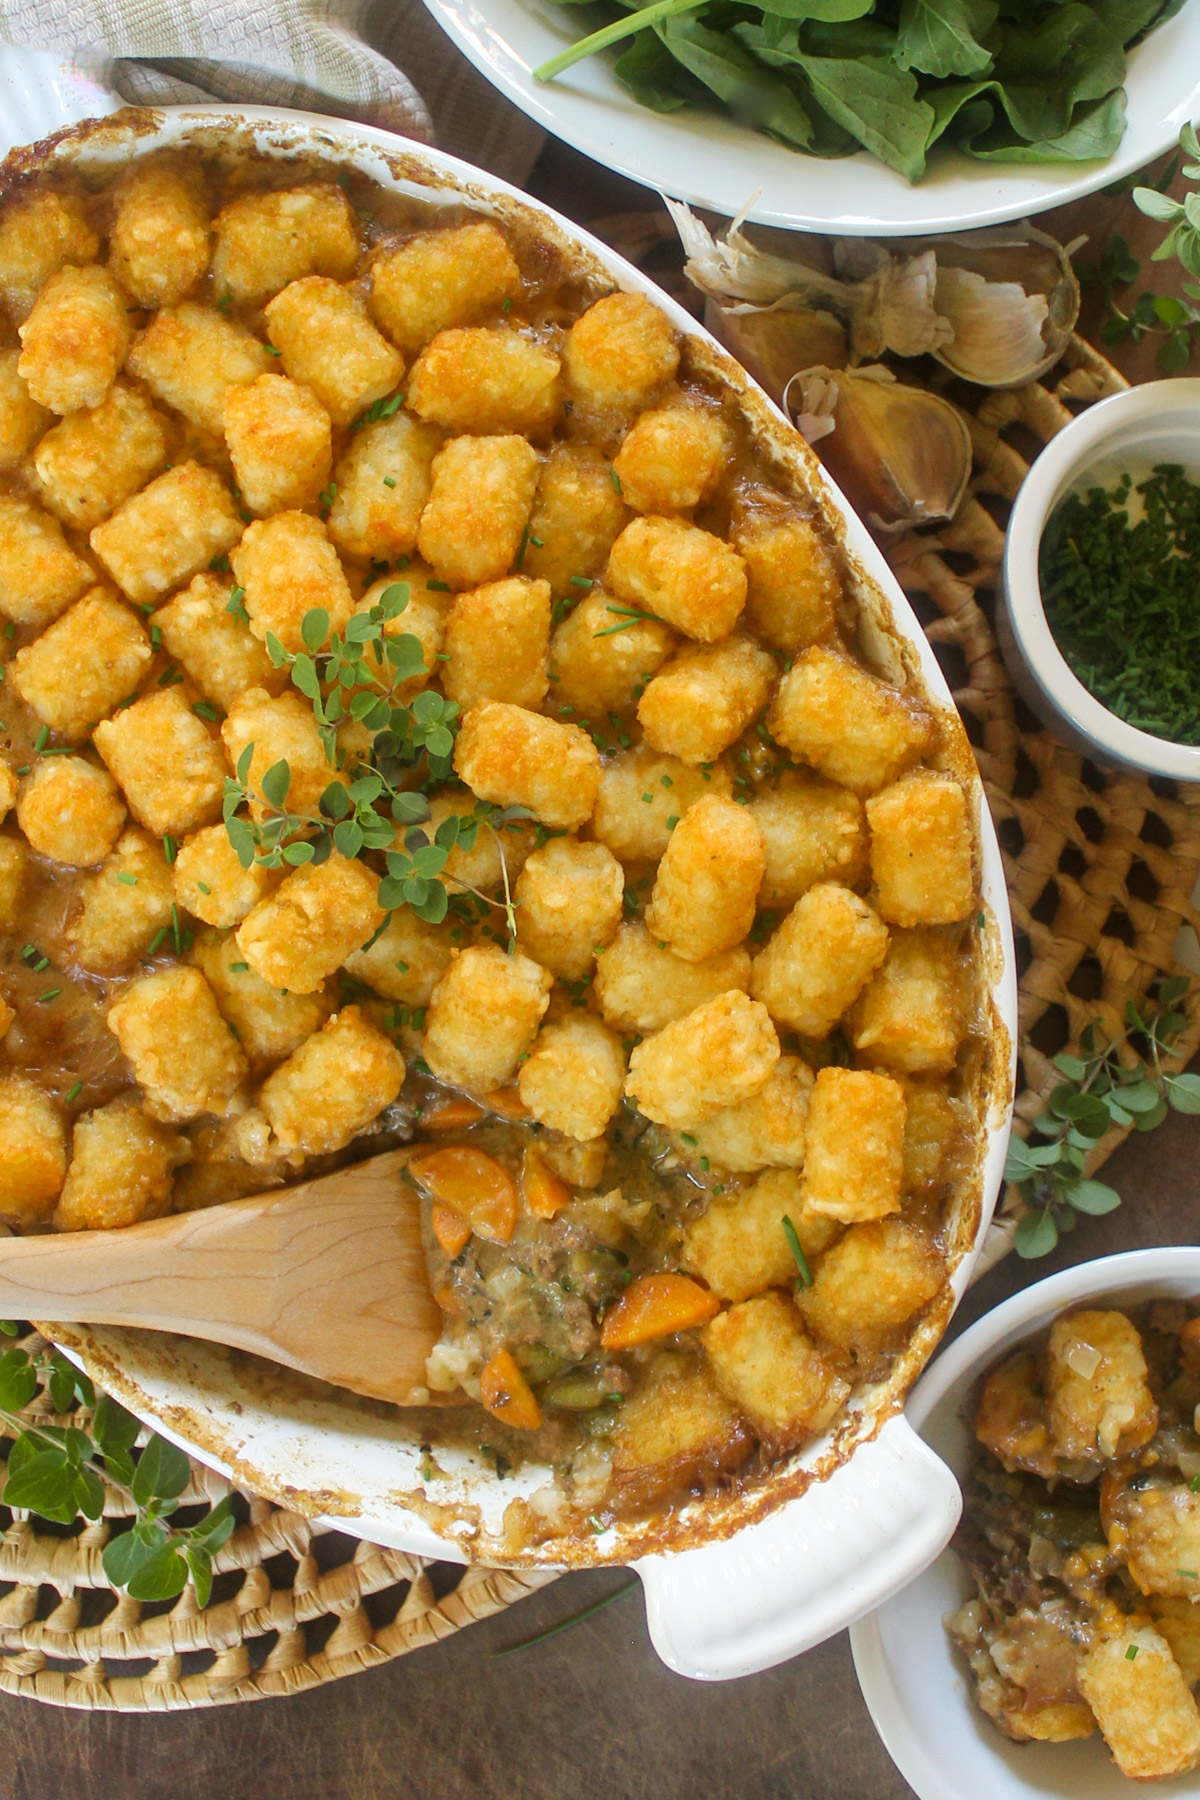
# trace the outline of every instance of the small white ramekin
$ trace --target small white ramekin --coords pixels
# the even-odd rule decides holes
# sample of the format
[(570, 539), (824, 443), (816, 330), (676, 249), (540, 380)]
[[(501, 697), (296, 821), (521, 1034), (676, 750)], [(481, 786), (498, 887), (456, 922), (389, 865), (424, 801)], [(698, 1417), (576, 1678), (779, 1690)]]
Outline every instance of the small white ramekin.
[[(856, 1671), (870, 1714), (892, 1759), (921, 1800), (1104, 1800), (1129, 1800), (1136, 1785), (1119, 1773), (1099, 1735), (1066, 1744), (1013, 1743), (984, 1716), (970, 1694), (965, 1666), (945, 1631), (944, 1618), (972, 1594), (972, 1585), (953, 1550), (948, 1549), (905, 1589), (850, 1628)], [(963, 1481), (970, 1466), (972, 1438), (963, 1409), (977, 1380), (1005, 1351), (1048, 1326), (1065, 1309), (1103, 1299), (1115, 1305), (1136, 1305), (1152, 1298), (1191, 1299), (1200, 1294), (1200, 1247), (1173, 1246), (1120, 1254), (1072, 1267), (1022, 1290), (977, 1322), (936, 1359), (911, 1393), (905, 1415), (932, 1451)], [(1168, 1800), (1200, 1796), (1199, 1772), (1154, 1784), (1154, 1792)]]
[(1088, 691), (1072, 671), (1055, 642), (1043, 609), (1039, 578), (1039, 550), (1045, 526), (1056, 505), (1073, 489), (1085, 487), (1090, 470), (1107, 487), (1120, 475), (1115, 459), (1128, 459), (1136, 467), (1162, 462), (1181, 462), (1193, 479), (1200, 479), (1200, 378), (1154, 381), (1107, 398), (1077, 417), (1051, 440), (1033, 464), (1020, 489), (1009, 519), (998, 608), (998, 636), (1009, 672), (1022, 697), (1055, 735), (1098, 763), (1184, 781), (1200, 782), (1200, 749), (1158, 738), (1119, 719)]

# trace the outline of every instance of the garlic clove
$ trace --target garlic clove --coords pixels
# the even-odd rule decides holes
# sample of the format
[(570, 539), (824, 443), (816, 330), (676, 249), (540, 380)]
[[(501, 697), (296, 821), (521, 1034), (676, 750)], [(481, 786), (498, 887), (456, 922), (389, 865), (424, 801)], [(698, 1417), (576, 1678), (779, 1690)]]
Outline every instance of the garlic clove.
[(815, 364), (842, 368), (848, 359), (848, 338), (842, 323), (825, 311), (810, 309), (793, 310), (785, 305), (757, 308), (743, 305), (723, 306), (711, 298), (706, 300), (704, 323), (777, 403), (782, 403), (784, 391), (796, 371)]
[(785, 403), (809, 443), (818, 443), (821, 460), (867, 522), (880, 531), (893, 534), (953, 517), (965, 493), (972, 466), (972, 440), (965, 420), (951, 404), (928, 390), (904, 385), (887, 368), (872, 366), (853, 370), (805, 369), (789, 386)]
[(932, 352), (945, 367), (980, 385), (995, 387), (1017, 386), (1039, 378), (1060, 358), (1074, 329), (1080, 309), (1080, 286), (1070, 262), (1071, 250), (1026, 222), (1018, 225), (938, 240), (933, 247), (938, 267), (935, 304), (952, 328), (953, 340)]

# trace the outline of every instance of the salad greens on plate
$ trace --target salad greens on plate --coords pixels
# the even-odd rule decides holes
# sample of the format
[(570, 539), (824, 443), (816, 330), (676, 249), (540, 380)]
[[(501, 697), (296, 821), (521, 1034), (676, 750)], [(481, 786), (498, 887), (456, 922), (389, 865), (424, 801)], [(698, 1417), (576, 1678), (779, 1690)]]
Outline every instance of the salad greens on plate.
[(1185, 4), (1183, 0), (614, 0), (558, 0), (583, 15), (588, 28), (577, 42), (534, 72), (545, 81), (597, 50), (616, 49), (615, 75), (638, 102), (663, 113), (693, 106), (724, 109), (739, 122), (807, 155), (838, 158), (865, 148), (914, 183), (922, 179), (930, 149), (943, 138), (974, 158), (1006, 163), (1100, 160), (1114, 154), (1124, 133), (1126, 50)]

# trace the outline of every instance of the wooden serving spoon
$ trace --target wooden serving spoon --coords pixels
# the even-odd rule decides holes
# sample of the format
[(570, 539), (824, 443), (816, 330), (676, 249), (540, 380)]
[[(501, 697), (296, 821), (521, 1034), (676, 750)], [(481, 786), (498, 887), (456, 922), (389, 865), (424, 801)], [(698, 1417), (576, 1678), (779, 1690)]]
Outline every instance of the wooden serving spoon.
[(425, 1381), (425, 1359), (441, 1332), (441, 1313), (431, 1296), (421, 1239), (418, 1195), (400, 1174), (413, 1152), (407, 1147), (288, 1189), (121, 1229), (0, 1240), (0, 1316), (58, 1323), (104, 1323), (174, 1332), (244, 1349), (361, 1394), (403, 1405)]

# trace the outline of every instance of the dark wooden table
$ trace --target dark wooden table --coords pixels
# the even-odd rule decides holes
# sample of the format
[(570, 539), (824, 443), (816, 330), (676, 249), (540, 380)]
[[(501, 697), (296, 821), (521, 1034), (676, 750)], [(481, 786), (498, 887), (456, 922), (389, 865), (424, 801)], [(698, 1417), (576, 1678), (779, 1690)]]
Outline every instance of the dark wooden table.
[[(859, 1694), (845, 1633), (784, 1667), (741, 1681), (704, 1687), (670, 1675), (650, 1650), (638, 1584), (587, 1619), (524, 1650), (511, 1647), (572, 1616), (631, 1580), (615, 1570), (567, 1577), (505, 1614), (381, 1669), (291, 1699), (165, 1716), (82, 1715), (0, 1696), (0, 1800), (578, 1800), (901, 1800), (911, 1792), (885, 1755)], [(1196, 1175), (1200, 1122), (1174, 1116), (1156, 1133), (1132, 1139), (1111, 1159), (1106, 1176), (1125, 1197), (1121, 1209), (1104, 1220), (1084, 1221), (1053, 1257), (1031, 1267), (1009, 1257), (968, 1295), (953, 1328), (958, 1331), (1017, 1288), (1059, 1267), (1128, 1248), (1197, 1241)], [(551, 143), (533, 173), (530, 190), (582, 222), (648, 205), (646, 193)], [(1065, 239), (1084, 229), (1098, 242), (1118, 227), (1142, 250), (1158, 240), (1122, 198), (1099, 197), (1046, 224)], [(1153, 375), (1153, 345), (1144, 344), (1114, 357), (1134, 380)]]

